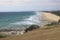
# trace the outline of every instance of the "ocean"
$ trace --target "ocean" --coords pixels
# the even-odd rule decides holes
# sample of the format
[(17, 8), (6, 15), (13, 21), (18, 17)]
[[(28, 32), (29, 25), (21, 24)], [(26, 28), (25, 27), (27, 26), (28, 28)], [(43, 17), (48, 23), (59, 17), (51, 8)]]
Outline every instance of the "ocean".
[(22, 28), (27, 27), (33, 24), (38, 25), (40, 25), (40, 23), (42, 21), (38, 20), (42, 18), (38, 18), (42, 16), (40, 15), (43, 13), (31, 12), (0, 12), (0, 29), (4, 29), (13, 28)]

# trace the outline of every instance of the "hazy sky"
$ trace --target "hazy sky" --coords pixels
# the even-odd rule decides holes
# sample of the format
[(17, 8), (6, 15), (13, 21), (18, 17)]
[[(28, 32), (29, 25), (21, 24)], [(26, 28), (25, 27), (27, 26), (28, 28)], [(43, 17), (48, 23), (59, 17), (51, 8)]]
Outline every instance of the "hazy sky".
[(60, 10), (60, 0), (0, 0), (0, 12), (5, 11), (35, 11), (48, 10)]

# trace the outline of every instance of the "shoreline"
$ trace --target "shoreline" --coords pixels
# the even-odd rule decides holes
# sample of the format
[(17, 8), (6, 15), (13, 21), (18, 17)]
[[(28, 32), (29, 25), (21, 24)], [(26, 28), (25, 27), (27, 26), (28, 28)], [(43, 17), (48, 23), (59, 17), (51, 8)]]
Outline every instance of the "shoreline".
[(0, 34), (4, 35), (3, 34), (10, 36), (9, 35), (11, 36), (12, 35), (20, 35), (24, 34), (25, 31), (24, 30), (16, 29), (1, 29), (0, 32)]

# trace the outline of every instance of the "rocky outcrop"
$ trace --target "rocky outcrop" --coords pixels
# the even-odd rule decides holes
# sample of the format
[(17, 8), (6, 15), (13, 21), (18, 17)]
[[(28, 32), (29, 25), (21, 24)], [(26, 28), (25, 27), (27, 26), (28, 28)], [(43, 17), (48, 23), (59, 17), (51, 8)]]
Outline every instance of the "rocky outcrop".
[(41, 26), (36, 25), (32, 25), (30, 26), (24, 30), (26, 32), (31, 31), (35, 29), (37, 29)]

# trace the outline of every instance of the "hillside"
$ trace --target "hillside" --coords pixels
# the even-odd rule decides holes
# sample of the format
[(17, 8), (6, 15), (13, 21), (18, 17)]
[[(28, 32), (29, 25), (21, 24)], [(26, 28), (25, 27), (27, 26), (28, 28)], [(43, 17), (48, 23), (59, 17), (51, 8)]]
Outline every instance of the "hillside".
[(5, 38), (1, 38), (0, 40), (60, 40), (60, 25), (55, 25), (55, 27), (54, 28), (50, 28), (46, 29), (48, 28), (42, 29), (40, 29), (40, 28), (29, 32), (22, 35), (14, 36)]
[(51, 11), (51, 13), (55, 14), (59, 16), (60, 16), (60, 11)]

